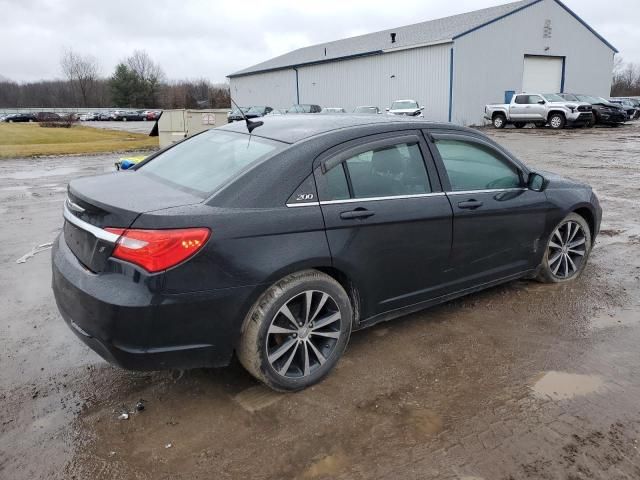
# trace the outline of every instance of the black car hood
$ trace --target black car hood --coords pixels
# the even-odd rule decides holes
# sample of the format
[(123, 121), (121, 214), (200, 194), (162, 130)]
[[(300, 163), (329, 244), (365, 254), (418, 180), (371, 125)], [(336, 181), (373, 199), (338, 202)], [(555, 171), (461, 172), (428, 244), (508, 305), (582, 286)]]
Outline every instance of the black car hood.
[(559, 175), (555, 173), (541, 170), (537, 170), (536, 172), (543, 176), (548, 182), (547, 188), (575, 188), (575, 187), (592, 188), (588, 185), (583, 182)]

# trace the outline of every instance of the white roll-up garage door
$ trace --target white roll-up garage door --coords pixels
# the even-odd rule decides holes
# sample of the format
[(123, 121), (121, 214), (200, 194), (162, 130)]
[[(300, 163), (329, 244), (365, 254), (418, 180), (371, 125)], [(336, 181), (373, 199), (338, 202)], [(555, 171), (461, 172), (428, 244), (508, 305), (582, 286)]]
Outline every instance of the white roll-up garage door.
[(552, 93), (556, 93), (561, 91), (563, 64), (563, 58), (559, 57), (533, 56), (524, 56), (523, 84), (522, 87), (522, 92)]

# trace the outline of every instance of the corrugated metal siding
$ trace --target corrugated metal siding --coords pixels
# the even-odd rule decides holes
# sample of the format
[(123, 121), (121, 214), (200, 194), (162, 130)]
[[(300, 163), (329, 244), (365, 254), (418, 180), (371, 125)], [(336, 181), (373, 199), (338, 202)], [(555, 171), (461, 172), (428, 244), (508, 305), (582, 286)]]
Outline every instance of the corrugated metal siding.
[(266, 105), (275, 108), (287, 108), (296, 103), (296, 76), (294, 70), (290, 69), (254, 75), (230, 78), (230, 90), (232, 98), (239, 106), (261, 105)]
[(299, 68), (300, 102), (318, 104), (325, 107), (342, 107), (350, 112), (358, 105), (373, 105), (385, 109), (393, 100), (409, 98), (417, 100), (420, 104), (425, 106), (425, 118), (435, 120), (446, 119), (448, 108), (449, 74), (449, 59), (450, 43), (401, 51)]
[[(506, 90), (521, 91), (524, 55), (566, 56), (566, 62), (564, 91), (590, 94), (608, 97), (612, 78), (613, 51), (565, 10), (553, 0), (545, 0), (530, 7), (460, 38), (455, 40), (454, 57), (453, 121), (460, 124), (475, 125), (483, 123), (484, 106), (488, 103), (503, 103)], [(551, 20), (551, 38), (544, 38), (545, 21)]]

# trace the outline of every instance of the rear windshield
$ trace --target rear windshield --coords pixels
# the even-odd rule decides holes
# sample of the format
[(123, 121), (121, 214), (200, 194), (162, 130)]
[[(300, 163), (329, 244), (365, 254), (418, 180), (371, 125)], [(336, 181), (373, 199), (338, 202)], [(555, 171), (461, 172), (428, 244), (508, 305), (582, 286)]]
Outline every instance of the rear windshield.
[(393, 110), (402, 109), (417, 109), (419, 105), (415, 102), (409, 101), (397, 101), (392, 103), (391, 109)]
[(238, 133), (209, 130), (173, 147), (136, 169), (145, 174), (149, 174), (169, 183), (205, 196), (210, 194), (239, 172), (275, 152), (283, 149), (286, 144), (253, 136)]

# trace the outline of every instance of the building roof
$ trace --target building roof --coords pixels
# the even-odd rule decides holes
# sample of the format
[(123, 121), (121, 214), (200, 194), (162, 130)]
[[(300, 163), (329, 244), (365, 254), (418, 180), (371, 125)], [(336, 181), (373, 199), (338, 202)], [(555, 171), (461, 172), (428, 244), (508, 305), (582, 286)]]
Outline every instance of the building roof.
[[(315, 45), (298, 49), (233, 73), (228, 76), (233, 77), (336, 60), (376, 54), (420, 46), (448, 42), (532, 5), (543, 0), (521, 0), (515, 2), (424, 22)], [(618, 51), (565, 5), (560, 0), (555, 1), (615, 52)], [(395, 33), (395, 43), (391, 42), (391, 33)]]

